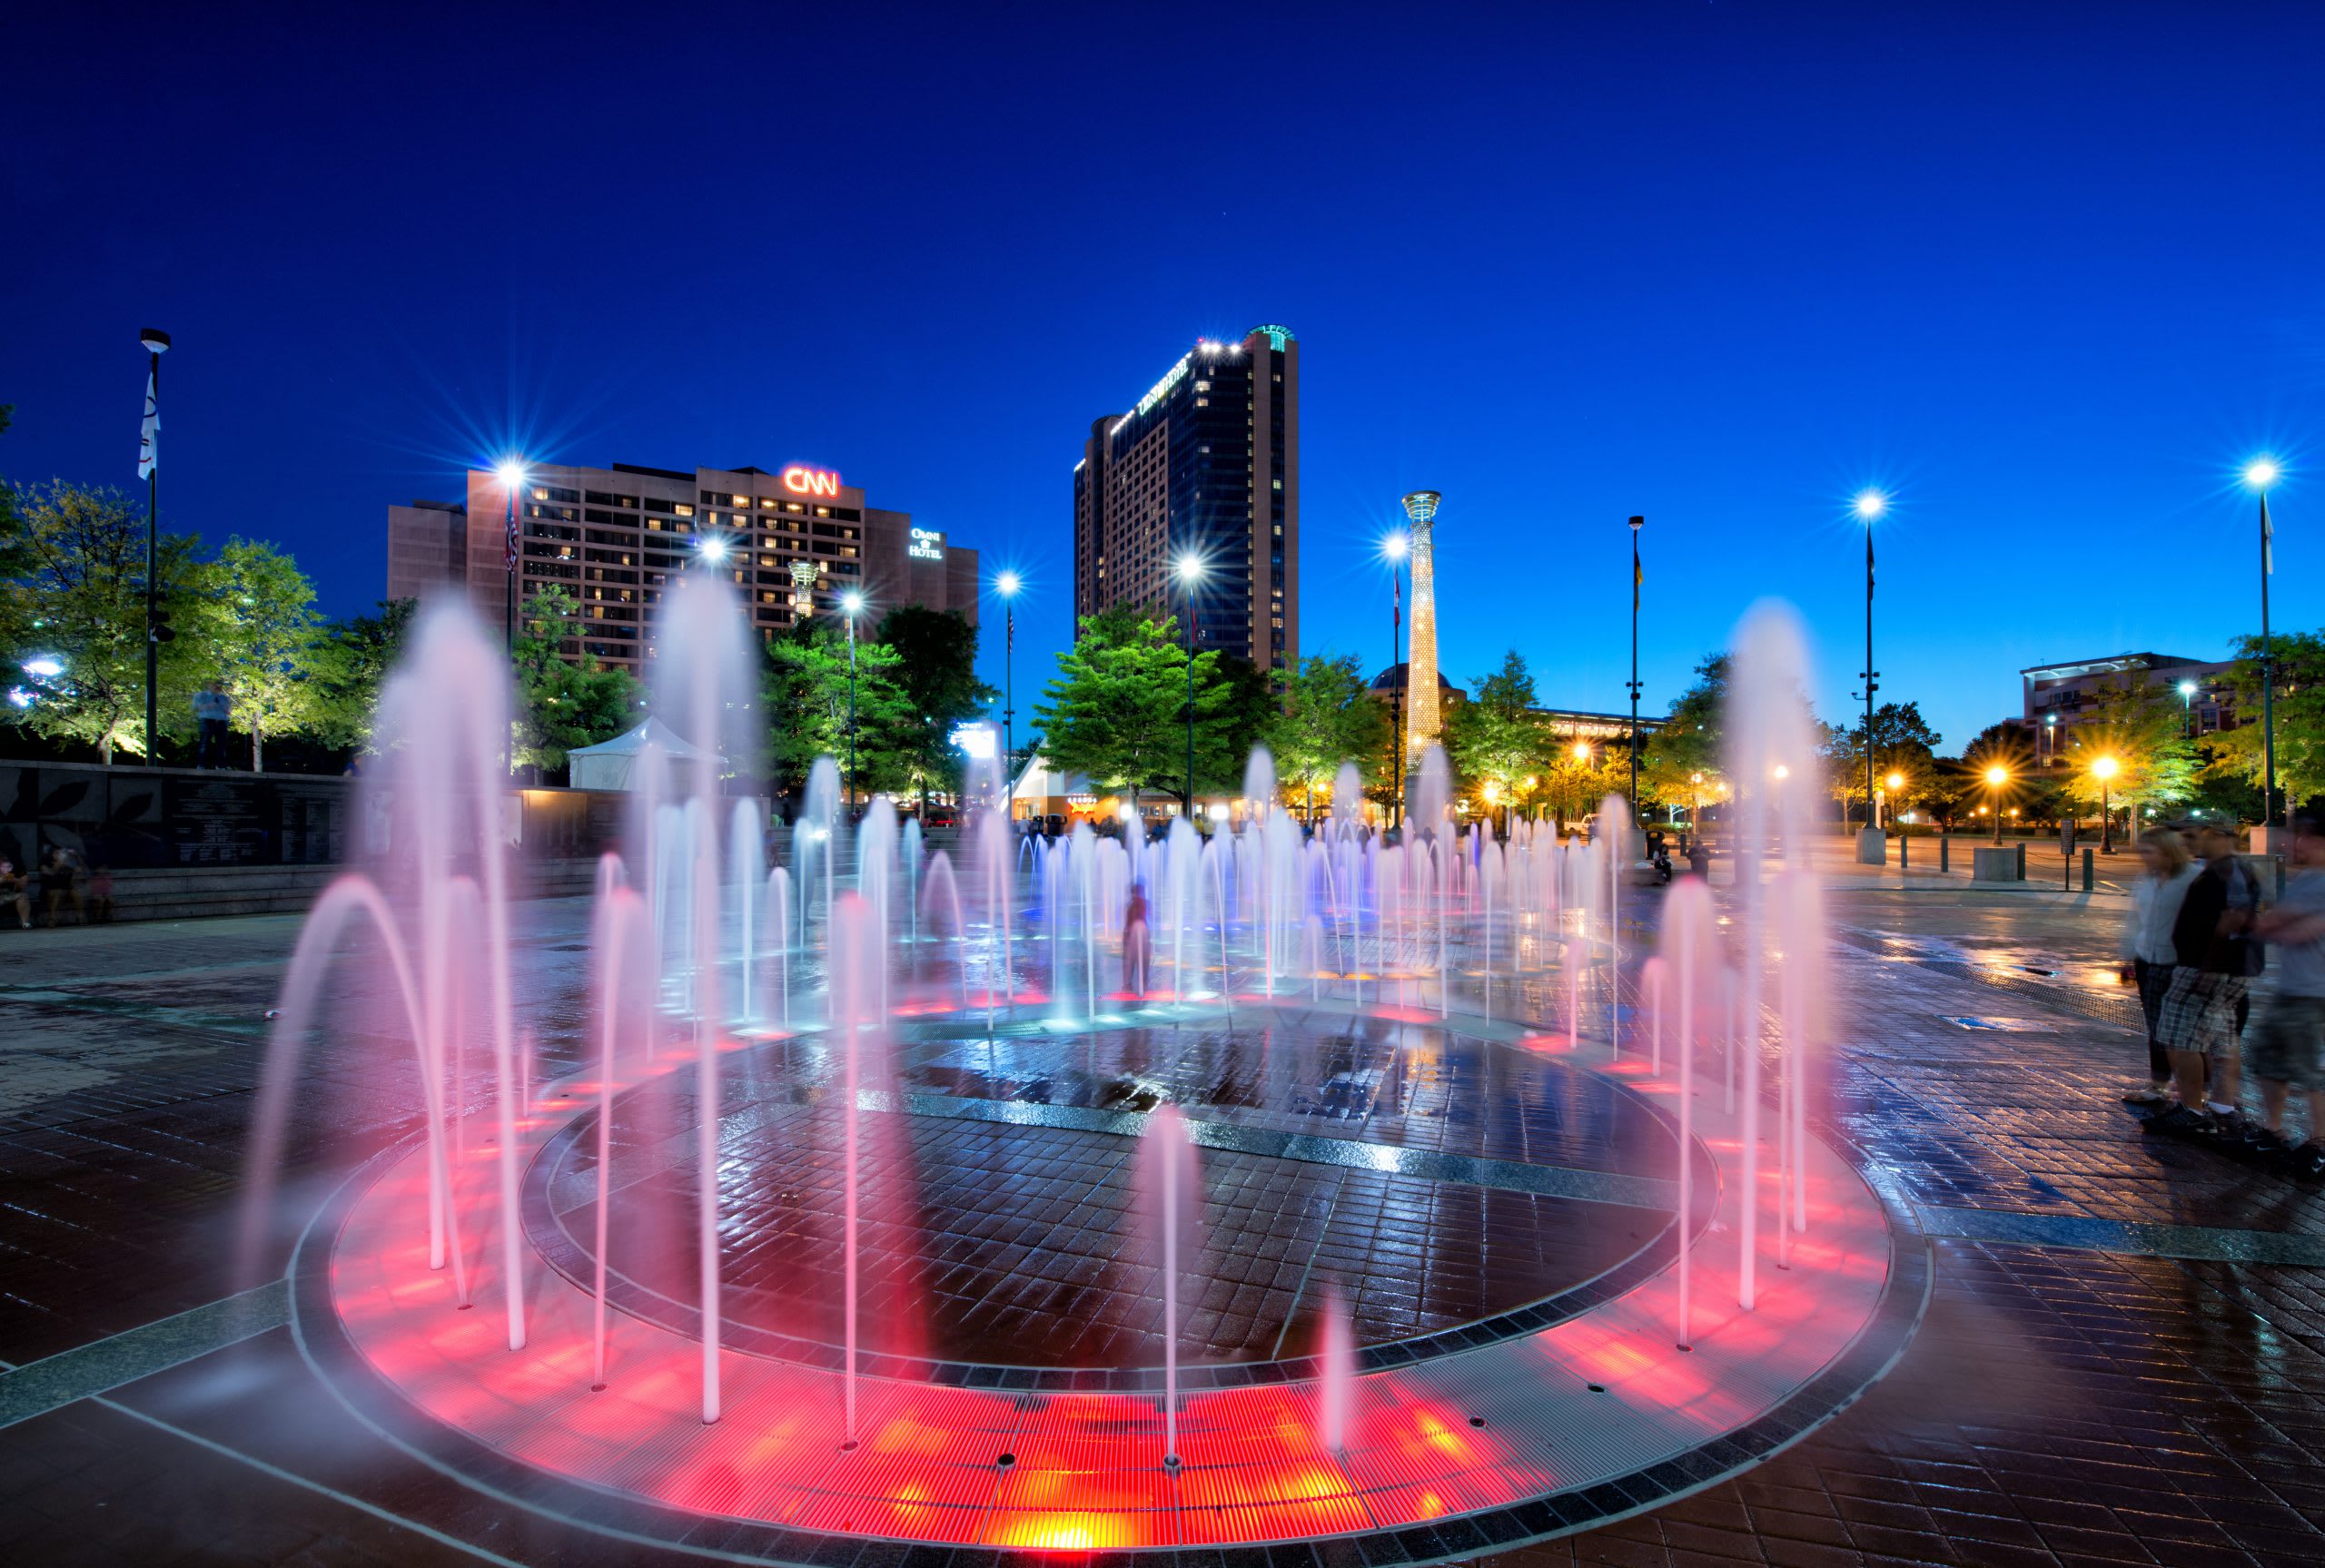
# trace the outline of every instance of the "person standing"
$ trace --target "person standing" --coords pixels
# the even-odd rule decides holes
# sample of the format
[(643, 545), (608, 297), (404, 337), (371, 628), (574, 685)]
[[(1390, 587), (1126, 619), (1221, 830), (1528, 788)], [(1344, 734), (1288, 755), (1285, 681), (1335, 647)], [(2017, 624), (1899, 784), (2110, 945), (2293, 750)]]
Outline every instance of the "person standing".
[(1135, 996), (1143, 999), (1148, 991), (1152, 948), (1147, 902), (1143, 885), (1133, 883), (1129, 892), (1122, 945), (1124, 971), (1124, 989)]
[(2182, 1103), (2143, 1124), (2146, 1130), (2214, 1135), (2233, 1131), (2239, 1096), (2240, 1012), (2264, 960), (2262, 944), (2251, 932), (2261, 908), (2259, 883), (2237, 857), (2234, 834), (2224, 827), (2207, 824), (2199, 842), (2206, 862), (2202, 872), (2188, 887), (2173, 927), (2174, 971), (2160, 1011), (2159, 1031), (2170, 1055)]
[[(2134, 904), (2126, 921), (2121, 942), (2122, 977), (2137, 987), (2146, 1028), (2149, 1053), (2149, 1083), (2122, 1095), (2126, 1104), (2163, 1105), (2173, 1076), (2171, 1061), (2159, 1033), (2159, 1016), (2174, 972), (2176, 955), (2172, 934), (2189, 887), (2200, 874), (2181, 835), (2170, 827), (2154, 827), (2142, 833), (2137, 848), (2144, 871), (2133, 883)], [(2064, 832), (2072, 833), (2071, 819)]]
[(224, 692), (223, 680), (213, 680), (194, 694), (193, 705), (198, 728), (197, 768), (223, 768), (232, 704)]
[[(2261, 1011), (2251, 1042), (2252, 1070), (2261, 1088), (2262, 1126), (2255, 1151), (2267, 1162), (2305, 1177), (2325, 1176), (2325, 822), (2305, 815), (2294, 823), (2291, 858), (2296, 869), (2277, 905), (2259, 916), (2257, 931), (2277, 947), (2280, 958), (2276, 992)], [(2302, 1090), (2308, 1100), (2308, 1141), (2295, 1148), (2284, 1133), (2283, 1112), (2290, 1090)]]

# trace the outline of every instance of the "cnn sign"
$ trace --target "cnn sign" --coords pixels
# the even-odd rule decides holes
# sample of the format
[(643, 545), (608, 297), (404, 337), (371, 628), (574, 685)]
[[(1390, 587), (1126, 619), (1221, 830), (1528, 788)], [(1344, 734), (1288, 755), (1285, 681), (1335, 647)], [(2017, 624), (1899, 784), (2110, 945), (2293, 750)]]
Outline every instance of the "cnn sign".
[(840, 478), (836, 472), (796, 465), (782, 470), (780, 481), (787, 490), (799, 495), (836, 498), (840, 491)]

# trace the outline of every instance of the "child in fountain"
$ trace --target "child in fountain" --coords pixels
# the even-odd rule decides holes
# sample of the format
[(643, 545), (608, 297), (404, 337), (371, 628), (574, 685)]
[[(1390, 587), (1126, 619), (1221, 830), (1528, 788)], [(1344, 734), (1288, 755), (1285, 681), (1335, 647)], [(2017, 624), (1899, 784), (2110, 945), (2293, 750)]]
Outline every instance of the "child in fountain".
[(1135, 996), (1143, 998), (1147, 990), (1151, 952), (1151, 937), (1147, 916), (1147, 903), (1143, 885), (1134, 883), (1130, 888), (1126, 910), (1122, 949), (1124, 970), (1124, 989)]
[[(2269, 1163), (2310, 1177), (2325, 1174), (2325, 823), (2304, 816), (2295, 823), (2291, 856), (2296, 870), (2277, 906), (2258, 917), (2257, 930), (2275, 945), (2280, 960), (2280, 983), (2257, 1021), (2250, 1050), (2253, 1075), (2261, 1080), (2263, 1117), (2261, 1154)], [(2309, 1141), (2296, 1148), (2285, 1135), (2283, 1118), (2286, 1099), (2293, 1089), (2303, 1092), (2309, 1104)]]

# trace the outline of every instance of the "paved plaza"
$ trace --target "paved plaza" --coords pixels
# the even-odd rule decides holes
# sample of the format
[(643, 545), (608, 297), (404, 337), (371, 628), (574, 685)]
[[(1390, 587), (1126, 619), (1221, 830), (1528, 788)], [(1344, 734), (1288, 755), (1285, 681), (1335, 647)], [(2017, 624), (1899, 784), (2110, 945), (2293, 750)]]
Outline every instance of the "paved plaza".
[[(1826, 902), (1835, 933), (1834, 1061), (1810, 1117), (1927, 1247), (1934, 1266), (1895, 1327), (1902, 1356), (1839, 1413), (1702, 1490), (1602, 1496), (1598, 1526), (1508, 1553), (1460, 1524), (1309, 1545), (1180, 1550), (1202, 1568), (1298, 1568), (1435, 1558), (1628, 1563), (2278, 1564), (2325, 1561), (2325, 1195), (2191, 1145), (2143, 1136), (2118, 1097), (2142, 1071), (2136, 1001), (2112, 971), (2122, 899), (1846, 871), (1835, 860)], [(1536, 976), (1483, 982), (1485, 1023), (1390, 1003), (1362, 1012), (1299, 1001), (1196, 1027), (1119, 1019), (1096, 1030), (904, 1028), (896, 1060), (911, 1146), (874, 1150), (867, 1180), (866, 1350), (888, 1375), (973, 1389), (996, 1367), (1034, 1389), (1156, 1355), (1153, 1258), (1120, 1242), (1132, 1202), (1124, 1130), (1164, 1098), (1200, 1116), (1211, 1211), (1202, 1277), (1182, 1336), (1196, 1386), (1249, 1390), (1312, 1353), (1320, 1280), (1344, 1280), (1359, 1355), (1420, 1363), (1550, 1324), (1641, 1257), (1675, 1165), (1667, 1127), (1579, 1061), (1512, 1056), (1508, 1045), (1557, 1031), (1558, 985)], [(260, 1054), (298, 922), (270, 917), (7, 934), (0, 968), (11, 1025), (1, 1042), (0, 1553), (24, 1563), (672, 1563), (749, 1554), (754, 1537), (698, 1533), (679, 1543), (456, 1463), (335, 1377), (284, 1276), (306, 1215), (326, 1212), (413, 1127), (413, 1077), (353, 970), (298, 1077), (277, 1232), (239, 1267), (234, 1234)], [(781, 1043), (735, 1070), (723, 1113), (736, 1171), (722, 1198), (731, 1334), (806, 1365), (832, 1348), (835, 1121)], [(519, 905), (519, 1030), (551, 1080), (585, 1067), (586, 903), (560, 899)], [(527, 1227), (559, 1274), (587, 1277), (596, 1198), (579, 1120), (529, 1167)], [(610, 1231), (624, 1317), (681, 1334), (692, 1316), (685, 1240), (634, 1218)], [(625, 1100), (613, 1147), (628, 1191), (692, 1180), (657, 1151), (685, 1133), (692, 1109), (677, 1086)], [(980, 1568), (993, 1553), (822, 1536), (817, 1563)], [(909, 1160), (924, 1198), (910, 1215), (892, 1169)]]

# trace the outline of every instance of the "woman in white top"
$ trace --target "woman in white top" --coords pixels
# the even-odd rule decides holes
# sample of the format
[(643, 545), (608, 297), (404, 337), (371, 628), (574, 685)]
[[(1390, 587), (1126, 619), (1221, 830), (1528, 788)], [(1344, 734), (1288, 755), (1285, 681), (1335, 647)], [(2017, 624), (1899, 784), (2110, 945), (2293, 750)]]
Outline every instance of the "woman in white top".
[(2151, 1082), (2122, 1096), (2127, 1104), (2165, 1104), (2172, 1072), (2168, 1055), (2156, 1034), (2162, 1001), (2170, 988), (2176, 954), (2172, 933), (2187, 891), (2200, 873), (2179, 833), (2168, 827), (2154, 827), (2142, 833), (2137, 847), (2144, 870), (2133, 882), (2134, 902), (2120, 941), (2122, 979), (2138, 986), (2148, 1036)]

